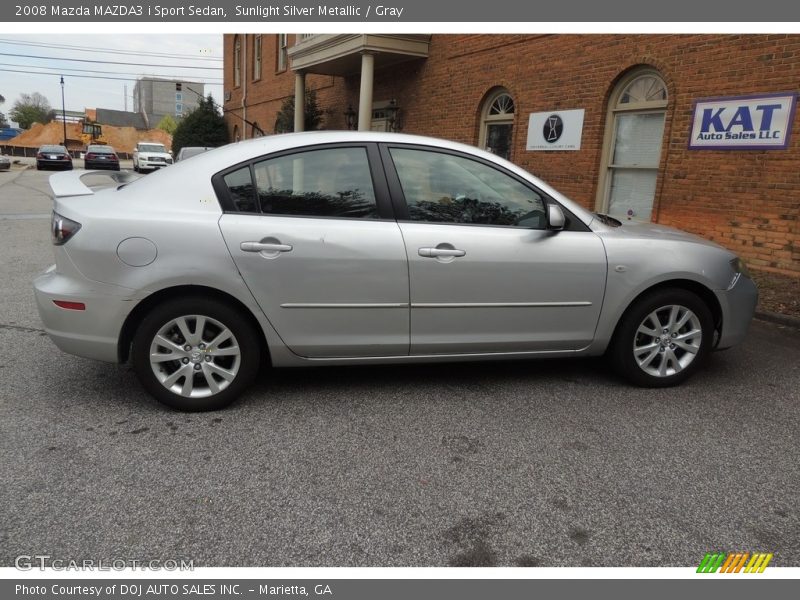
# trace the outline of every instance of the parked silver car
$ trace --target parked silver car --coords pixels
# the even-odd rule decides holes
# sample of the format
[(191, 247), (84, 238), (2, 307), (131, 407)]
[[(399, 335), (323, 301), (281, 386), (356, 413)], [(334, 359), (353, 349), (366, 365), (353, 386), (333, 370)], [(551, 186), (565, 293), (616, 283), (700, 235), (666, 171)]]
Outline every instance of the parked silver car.
[(49, 336), (65, 352), (110, 362), (131, 360), (144, 387), (159, 400), (182, 411), (223, 408), (241, 394), (264, 366), (301, 366), (608, 355), (624, 377), (641, 386), (669, 386), (688, 378), (712, 349), (729, 347), (743, 340), (756, 305), (757, 291), (743, 264), (732, 252), (697, 236), (654, 224), (623, 223), (588, 211), (514, 164), (469, 146), (424, 137), (368, 132), (313, 132), (259, 138), (213, 150), (142, 179), (93, 193), (74, 173), (55, 174), (50, 180), (55, 195), (52, 231), (56, 263), (34, 282), (38, 307)]

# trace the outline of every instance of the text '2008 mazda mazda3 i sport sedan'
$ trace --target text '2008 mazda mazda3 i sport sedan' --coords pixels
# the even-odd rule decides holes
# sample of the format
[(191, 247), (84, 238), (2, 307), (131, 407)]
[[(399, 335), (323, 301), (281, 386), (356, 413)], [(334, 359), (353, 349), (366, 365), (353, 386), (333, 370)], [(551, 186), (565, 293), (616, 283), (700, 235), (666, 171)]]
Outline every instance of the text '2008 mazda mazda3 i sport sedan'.
[(757, 291), (742, 262), (732, 252), (697, 236), (654, 224), (626, 224), (588, 211), (514, 164), (469, 146), (418, 136), (364, 132), (310, 132), (260, 138), (221, 147), (134, 182), (93, 192), (73, 173), (50, 177), (55, 197), (51, 231), (57, 263), (35, 280), (36, 301), (48, 335), (65, 352), (109, 362), (131, 361), (144, 387), (161, 402), (183, 411), (223, 408), (243, 392), (262, 367), (277, 367), (608, 355), (620, 372), (636, 385), (658, 387), (680, 383), (693, 373), (712, 349), (729, 347), (743, 340), (756, 305)]

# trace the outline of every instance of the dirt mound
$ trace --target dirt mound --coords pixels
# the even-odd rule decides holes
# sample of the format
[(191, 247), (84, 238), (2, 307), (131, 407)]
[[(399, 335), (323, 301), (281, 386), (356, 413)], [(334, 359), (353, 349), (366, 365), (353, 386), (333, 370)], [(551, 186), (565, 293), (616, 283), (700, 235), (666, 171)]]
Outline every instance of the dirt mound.
[[(141, 131), (131, 127), (117, 127), (104, 125), (101, 132), (107, 143), (120, 152), (132, 153), (138, 141), (150, 141), (162, 143), (169, 149), (171, 145), (172, 137), (161, 129), (155, 129)], [(34, 123), (30, 129), (7, 141), (7, 145), (35, 148), (47, 144), (62, 144), (64, 135), (63, 123), (59, 122), (51, 122), (45, 125)], [(80, 123), (67, 123), (67, 137), (69, 149), (84, 149), (80, 138), (82, 127)]]

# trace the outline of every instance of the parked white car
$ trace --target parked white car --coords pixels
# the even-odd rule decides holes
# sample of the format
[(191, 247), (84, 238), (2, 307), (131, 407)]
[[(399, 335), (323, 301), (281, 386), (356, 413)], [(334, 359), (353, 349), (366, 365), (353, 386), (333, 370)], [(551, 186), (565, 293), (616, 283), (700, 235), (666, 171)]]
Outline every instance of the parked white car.
[(57, 263), (34, 282), (38, 307), (48, 335), (65, 352), (104, 361), (131, 362), (145, 388), (159, 400), (180, 410), (210, 410), (230, 404), (266, 366), (312, 366), (609, 355), (619, 371), (636, 385), (659, 387), (678, 384), (696, 371), (711, 350), (731, 347), (743, 340), (757, 303), (757, 289), (736, 254), (700, 237), (652, 223), (625, 223), (587, 210), (516, 165), (476, 148), (432, 138), (372, 132), (310, 132), (259, 138), (209, 151), (151, 176), (96, 192), (80, 182), (80, 171), (49, 178), (56, 198), (51, 229)]
[(155, 142), (139, 142), (136, 146), (133, 155), (133, 163), (134, 171), (139, 172), (153, 171), (167, 166), (173, 164), (173, 157), (163, 144)]

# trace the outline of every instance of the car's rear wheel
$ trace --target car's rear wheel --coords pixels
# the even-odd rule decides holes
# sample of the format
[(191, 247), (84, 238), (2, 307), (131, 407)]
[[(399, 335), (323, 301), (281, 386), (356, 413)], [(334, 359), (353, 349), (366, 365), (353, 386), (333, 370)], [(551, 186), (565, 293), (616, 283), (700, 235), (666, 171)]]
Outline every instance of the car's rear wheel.
[(694, 293), (681, 289), (661, 289), (646, 295), (636, 301), (626, 312), (616, 334), (611, 350), (611, 357), (619, 373), (637, 385), (648, 387), (666, 387), (679, 384), (694, 373), (711, 350), (714, 330), (712, 314), (707, 305)]
[(218, 300), (202, 298), (172, 300), (156, 307), (143, 319), (134, 338), (132, 356), (134, 369), (143, 385), (157, 400), (173, 408), (184, 411), (204, 411), (221, 409), (232, 403), (250, 384), (257, 374), (261, 360), (260, 344), (251, 324), (239, 311)]

